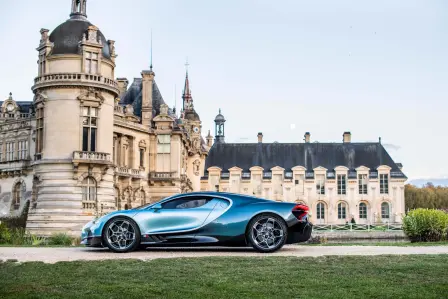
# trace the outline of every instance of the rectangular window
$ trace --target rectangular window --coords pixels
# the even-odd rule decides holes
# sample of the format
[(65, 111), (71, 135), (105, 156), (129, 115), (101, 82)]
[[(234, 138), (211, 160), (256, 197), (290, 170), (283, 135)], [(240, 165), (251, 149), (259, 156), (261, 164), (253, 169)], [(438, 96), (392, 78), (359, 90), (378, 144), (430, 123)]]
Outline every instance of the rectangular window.
[(46, 58), (46, 57), (45, 53), (43, 53), (39, 55), (39, 68), (38, 73), (39, 71), (39, 76), (41, 76), (45, 74)]
[(171, 145), (171, 140), (170, 135), (158, 135), (157, 137), (158, 141), (157, 146), (157, 151), (159, 154), (166, 153), (170, 153)]
[(85, 52), (85, 72), (89, 74), (96, 74), (98, 71), (98, 53), (89, 52)]
[(20, 160), (24, 160), (28, 158), (28, 141), (24, 140), (18, 142), (18, 159)]
[(16, 158), (14, 156), (15, 150), (15, 142), (7, 142), (6, 145), (6, 161), (12, 161)]
[(3, 144), (0, 143), (0, 162), (4, 161), (3, 160)]
[(98, 108), (90, 107), (83, 107), (83, 122), (82, 151), (89, 151), (93, 152), (96, 151), (97, 131), (97, 126)]
[(37, 155), (42, 153), (43, 145), (43, 140), (44, 120), (44, 111), (43, 107), (41, 107), (36, 110), (36, 155)]
[(157, 138), (157, 171), (162, 172), (170, 172), (170, 164), (171, 142), (171, 136), (167, 134), (163, 135), (158, 135)]
[(388, 194), (388, 174), (380, 174), (380, 194)]
[(317, 194), (321, 194), (324, 195), (325, 193), (325, 175), (316, 175), (316, 188)]
[(144, 167), (144, 154), (145, 150), (142, 148), (141, 147), (139, 151), (140, 157), (140, 167)]
[(359, 174), (358, 177), (358, 184), (359, 194), (367, 194), (367, 174)]
[(346, 193), (346, 175), (344, 174), (337, 175), (337, 190), (339, 195), (345, 195)]

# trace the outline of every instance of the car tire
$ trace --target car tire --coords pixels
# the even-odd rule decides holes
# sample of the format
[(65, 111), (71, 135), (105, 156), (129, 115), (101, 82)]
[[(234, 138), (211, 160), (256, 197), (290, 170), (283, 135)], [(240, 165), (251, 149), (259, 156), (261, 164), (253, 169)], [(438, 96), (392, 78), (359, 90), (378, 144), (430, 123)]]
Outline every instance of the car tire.
[(103, 244), (107, 246), (110, 250), (117, 253), (121, 253), (130, 252), (136, 250), (140, 245), (141, 238), (140, 234), (140, 230), (137, 224), (132, 219), (125, 217), (114, 217), (107, 222), (104, 227), (102, 234)]
[[(273, 214), (260, 214), (253, 218), (249, 223), (246, 233), (246, 237), (252, 247), (257, 251), (263, 253), (271, 253), (281, 249), (286, 242), (287, 238), (287, 226), (283, 218), (277, 215)], [(265, 228), (262, 224), (266, 224)], [(258, 229), (254, 229), (256, 225)]]

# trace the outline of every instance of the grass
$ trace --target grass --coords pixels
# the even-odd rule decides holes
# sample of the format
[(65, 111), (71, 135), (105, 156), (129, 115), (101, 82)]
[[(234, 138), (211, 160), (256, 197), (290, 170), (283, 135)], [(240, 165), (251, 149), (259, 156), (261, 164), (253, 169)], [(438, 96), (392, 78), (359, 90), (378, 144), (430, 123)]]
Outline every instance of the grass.
[(166, 259), (159, 259), (146, 262), (133, 260), (98, 261), (90, 262), (61, 262), (54, 264), (46, 264), (38, 262), (22, 263), (4, 262), (0, 264), (0, 298), (7, 298), (165, 298), (345, 298), (444, 298), (448, 291), (448, 255), (411, 255), (409, 256), (369, 256), (301, 258), (283, 257), (225, 257)]
[(343, 243), (345, 242), (337, 243), (332, 243), (310, 244), (301, 244), (299, 245), (312, 246), (396, 246), (405, 247), (428, 246), (448, 246), (448, 241), (442, 241), (438, 242), (417, 242), (413, 243), (409, 242), (362, 242), (356, 243), (358, 242), (349, 243), (351, 242)]

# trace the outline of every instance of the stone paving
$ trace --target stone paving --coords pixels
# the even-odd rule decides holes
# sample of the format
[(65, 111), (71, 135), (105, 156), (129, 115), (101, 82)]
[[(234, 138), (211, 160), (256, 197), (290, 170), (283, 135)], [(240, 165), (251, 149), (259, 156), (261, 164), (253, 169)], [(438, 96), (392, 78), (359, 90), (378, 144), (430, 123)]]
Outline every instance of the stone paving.
[(150, 249), (137, 251), (129, 253), (114, 253), (106, 249), (75, 247), (68, 248), (58, 247), (0, 247), (0, 260), (14, 259), (20, 262), (33, 261), (41, 261), (47, 263), (53, 263), (61, 261), (89, 260), (128, 259), (132, 259), (149, 260), (163, 258), (198, 257), (223, 256), (240, 256), (245, 257), (254, 256), (259, 257), (280, 256), (311, 257), (331, 255), (398, 255), (421, 254), (448, 254), (448, 246), (403, 247), (399, 246), (310, 246), (286, 245), (278, 252), (267, 254), (263, 254), (256, 252), (250, 248), (218, 248), (214, 247), (206, 248), (180, 248)]

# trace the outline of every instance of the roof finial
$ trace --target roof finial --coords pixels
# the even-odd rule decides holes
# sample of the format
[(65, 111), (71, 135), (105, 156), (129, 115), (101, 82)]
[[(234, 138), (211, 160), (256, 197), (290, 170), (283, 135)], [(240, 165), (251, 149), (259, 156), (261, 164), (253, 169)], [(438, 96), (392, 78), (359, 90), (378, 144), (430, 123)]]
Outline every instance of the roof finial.
[(153, 66), (153, 42), (152, 27), (151, 29), (151, 43), (150, 52), (151, 50), (150, 55), (150, 69), (152, 72)]
[(221, 108), (219, 108), (219, 114), (221, 114)]
[(176, 110), (177, 106), (177, 95), (176, 97), (177, 91), (177, 86), (175, 83), (174, 92), (174, 97), (175, 101), (174, 108), (174, 113), (176, 116), (177, 118), (176, 112), (177, 108)]
[(186, 61), (185, 65), (186, 69), (186, 75), (188, 78), (188, 68), (189, 64), (188, 61), (188, 57), (186, 57)]

